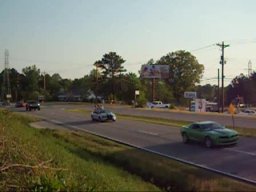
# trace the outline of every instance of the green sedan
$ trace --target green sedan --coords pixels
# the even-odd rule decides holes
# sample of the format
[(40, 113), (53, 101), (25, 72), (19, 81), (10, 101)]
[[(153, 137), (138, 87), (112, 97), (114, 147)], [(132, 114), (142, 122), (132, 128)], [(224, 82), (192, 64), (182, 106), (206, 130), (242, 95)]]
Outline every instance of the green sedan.
[(236, 144), (239, 138), (238, 133), (234, 130), (226, 128), (223, 126), (215, 122), (211, 121), (203, 121), (201, 122), (196, 122), (186, 126), (182, 126), (181, 130), (181, 134), (183, 142), (185, 143), (189, 143), (190, 141), (194, 141), (204, 143), (206, 147), (210, 148), (214, 146), (221, 145), (229, 145)]

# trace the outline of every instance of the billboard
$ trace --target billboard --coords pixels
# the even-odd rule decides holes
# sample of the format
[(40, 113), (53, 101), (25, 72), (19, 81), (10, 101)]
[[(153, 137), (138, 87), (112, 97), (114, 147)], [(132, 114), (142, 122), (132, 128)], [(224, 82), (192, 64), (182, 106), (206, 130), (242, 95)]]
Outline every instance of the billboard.
[(195, 92), (191, 92), (187, 91), (189, 92), (184, 92), (184, 98), (195, 99), (197, 97), (197, 93)]
[(169, 66), (167, 65), (142, 65), (140, 73), (140, 77), (143, 78), (149, 78), (150, 80), (150, 78), (154, 79), (152, 78), (164, 79), (169, 78)]

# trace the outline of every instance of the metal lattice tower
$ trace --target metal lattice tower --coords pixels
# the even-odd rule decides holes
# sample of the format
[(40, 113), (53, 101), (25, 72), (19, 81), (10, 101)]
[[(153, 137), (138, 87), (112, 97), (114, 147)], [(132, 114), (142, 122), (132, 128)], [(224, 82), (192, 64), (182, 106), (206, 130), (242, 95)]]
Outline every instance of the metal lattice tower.
[(7, 96), (10, 97), (11, 93), (10, 85), (9, 72), (9, 51), (6, 49), (4, 54), (5, 56), (4, 69), (3, 74), (3, 78), (2, 93), (2, 100), (10, 99), (8, 98), (7, 97)]
[(252, 73), (252, 64), (251, 60), (249, 60), (248, 65), (248, 78)]

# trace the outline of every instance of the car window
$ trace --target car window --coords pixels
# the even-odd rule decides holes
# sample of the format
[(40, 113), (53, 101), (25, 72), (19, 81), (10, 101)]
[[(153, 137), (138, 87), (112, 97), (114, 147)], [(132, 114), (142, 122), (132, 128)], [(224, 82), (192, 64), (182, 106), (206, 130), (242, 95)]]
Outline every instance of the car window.
[(197, 124), (192, 124), (191, 127), (193, 129), (199, 129), (201, 127)]
[(223, 129), (224, 127), (219, 124), (215, 123), (209, 123), (205, 124), (202, 124), (201, 127), (203, 129)]

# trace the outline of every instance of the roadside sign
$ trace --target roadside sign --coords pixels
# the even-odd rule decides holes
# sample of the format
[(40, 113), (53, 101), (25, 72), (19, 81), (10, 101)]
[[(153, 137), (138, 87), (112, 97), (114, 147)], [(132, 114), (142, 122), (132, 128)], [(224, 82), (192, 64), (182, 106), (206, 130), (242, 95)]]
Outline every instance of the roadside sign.
[(195, 92), (184, 92), (184, 98), (195, 99), (197, 97), (197, 93)]
[(233, 114), (231, 115), (235, 114), (236, 109), (234, 105), (231, 103), (229, 106), (228, 110), (230, 114)]
[(135, 90), (135, 95), (139, 95), (139, 90)]
[(233, 128), (234, 130), (235, 124), (234, 119), (234, 115), (236, 110), (235, 106), (231, 103), (229, 106), (228, 110), (231, 115), (232, 113), (232, 118)]

